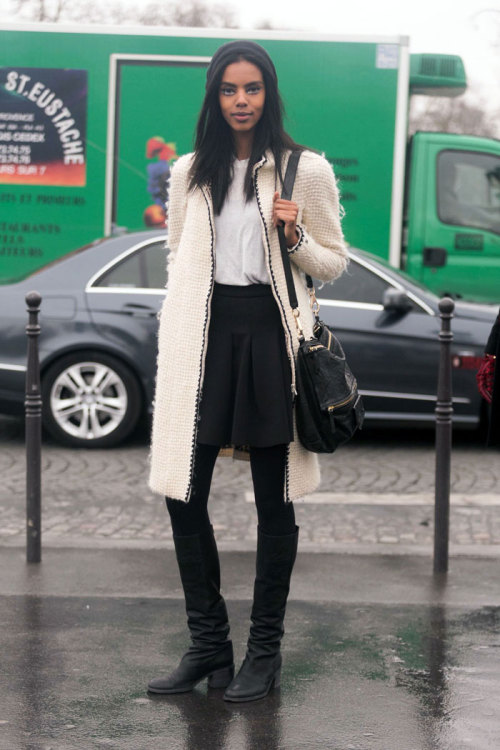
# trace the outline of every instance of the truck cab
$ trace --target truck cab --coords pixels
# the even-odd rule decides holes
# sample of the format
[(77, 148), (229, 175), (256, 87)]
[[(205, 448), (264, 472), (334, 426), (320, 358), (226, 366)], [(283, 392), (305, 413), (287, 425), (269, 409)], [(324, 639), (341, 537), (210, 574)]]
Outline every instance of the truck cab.
[[(401, 266), (412, 276), (440, 295), (449, 294), (478, 301), (498, 303), (500, 299), (500, 140), (482, 137), (443, 132), (417, 132), (409, 142), (407, 151), (402, 240)], [(467, 88), (465, 71), (460, 57), (422, 54), (410, 56), (409, 95), (425, 94), (432, 96), (460, 96)]]
[(485, 302), (497, 302), (500, 298), (500, 141), (478, 137), (434, 132), (417, 132), (413, 137), (409, 151), (409, 178), (407, 182), (406, 208), (404, 221), (403, 262), (408, 273), (440, 295), (452, 294)]

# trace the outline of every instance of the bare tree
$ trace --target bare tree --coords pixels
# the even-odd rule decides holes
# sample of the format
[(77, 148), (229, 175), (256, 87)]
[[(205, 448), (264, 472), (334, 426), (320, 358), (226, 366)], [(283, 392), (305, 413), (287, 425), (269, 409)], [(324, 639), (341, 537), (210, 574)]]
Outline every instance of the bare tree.
[(175, 25), (183, 26), (204, 27), (212, 26), (217, 27), (226, 27), (233, 28), (237, 27), (237, 23), (234, 9), (223, 4), (216, 4), (209, 7), (201, 0), (190, 0), (190, 2), (180, 2), (172, 5), (174, 12), (174, 21)]
[(221, 27), (236, 28), (237, 22), (234, 9), (224, 4), (219, 4), (208, 6), (204, 0), (193, 0), (165, 3), (157, 1), (151, 2), (139, 11), (136, 17), (138, 23), (149, 25), (181, 26), (186, 27)]
[(9, 10), (12, 14), (24, 19), (29, 20), (45, 22), (56, 22), (62, 19), (65, 9), (70, 5), (69, 0), (12, 0)]
[(440, 97), (418, 97), (411, 98), (409, 129), (411, 134), (419, 130), (436, 131), (476, 135), (487, 137), (497, 137), (500, 129), (500, 111), (495, 113), (487, 109), (480, 100), (463, 96), (450, 98)]
[(66, 9), (63, 20), (80, 23), (97, 24), (131, 24), (138, 23), (137, 14), (137, 10), (132, 6), (126, 5), (118, 0), (108, 0), (105, 5), (97, 0), (88, 0), (84, 5), (74, 2), (71, 6)]
[(72, 21), (82, 23), (136, 24), (201, 27), (237, 27), (237, 20), (234, 8), (222, 3), (209, 6), (205, 0), (173, 0), (167, 3), (156, 0), (144, 6), (126, 4), (120, 0), (109, 0), (105, 3), (94, 0), (85, 1), (81, 0), (11, 0), (7, 5), (10, 14), (24, 20), (47, 22)]
[(500, 48), (500, 9), (496, 8), (484, 8), (473, 13), (470, 20), (474, 29), (488, 45), (494, 48)]
[(277, 26), (275, 23), (268, 19), (264, 18), (259, 21), (255, 24), (254, 23), (254, 28), (258, 30), (269, 30), (284, 29), (284, 26)]

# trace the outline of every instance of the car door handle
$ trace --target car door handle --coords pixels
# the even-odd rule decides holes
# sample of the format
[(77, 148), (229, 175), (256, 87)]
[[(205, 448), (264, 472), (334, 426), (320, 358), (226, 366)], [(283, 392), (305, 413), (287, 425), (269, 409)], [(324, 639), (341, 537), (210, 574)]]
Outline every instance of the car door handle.
[(122, 312), (135, 317), (146, 318), (153, 317), (157, 315), (157, 310), (149, 306), (135, 303), (128, 303), (122, 306)]

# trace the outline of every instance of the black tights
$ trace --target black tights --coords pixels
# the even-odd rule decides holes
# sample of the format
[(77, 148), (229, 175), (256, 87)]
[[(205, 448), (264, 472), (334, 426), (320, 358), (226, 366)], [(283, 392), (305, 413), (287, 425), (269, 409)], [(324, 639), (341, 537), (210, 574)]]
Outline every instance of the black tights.
[[(251, 468), (259, 527), (265, 534), (277, 536), (295, 533), (295, 517), (293, 504), (284, 501), (283, 492), (287, 445), (283, 444), (264, 448), (250, 447)], [(196, 449), (195, 463), (191, 496), (188, 503), (166, 497), (166, 502), (171, 520), (174, 536), (183, 536), (201, 533), (209, 526), (208, 501), (214, 466), (220, 447), (197, 443)]]

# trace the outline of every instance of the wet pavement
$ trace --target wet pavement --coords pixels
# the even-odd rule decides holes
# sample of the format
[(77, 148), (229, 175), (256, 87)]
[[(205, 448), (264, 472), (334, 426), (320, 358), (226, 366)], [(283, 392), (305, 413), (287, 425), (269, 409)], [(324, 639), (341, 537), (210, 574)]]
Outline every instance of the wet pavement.
[[(91, 750), (102, 748), (130, 750), (499, 750), (500, 741), (500, 456), (485, 450), (477, 436), (457, 435), (452, 461), (451, 559), (449, 576), (432, 576), (434, 450), (432, 436), (424, 433), (367, 433), (332, 457), (321, 457), (322, 481), (319, 491), (295, 507), (301, 535), (287, 613), (281, 688), (263, 700), (245, 704), (226, 704), (220, 690), (209, 690), (203, 682), (191, 693), (175, 696), (150, 696), (144, 689), (149, 679), (173, 669), (188, 644), (183, 599), (164, 501), (146, 490), (147, 437), (144, 431), (122, 447), (109, 451), (70, 450), (46, 440), (43, 447), (43, 561), (38, 565), (25, 563), (24, 448), (22, 422), (1, 418), (0, 429), (0, 750)], [(228, 605), (237, 662), (243, 658), (248, 629), (255, 558), (255, 516), (248, 463), (217, 461), (210, 509), (221, 553), (223, 589)]]
[[(187, 644), (183, 607), (172, 550), (48, 550), (41, 565), (26, 565), (21, 549), (0, 549), (0, 608), (2, 668), (0, 676), (0, 750), (69, 750), (97, 748), (191, 750), (497, 750), (500, 745), (500, 627), (499, 564), (496, 559), (455, 559), (447, 581), (432, 578), (427, 558), (299, 553), (287, 613), (281, 688), (258, 702), (237, 705), (224, 703), (221, 690), (210, 690), (202, 683), (191, 693), (174, 696), (149, 696), (144, 689), (149, 679), (171, 669)], [(237, 660), (242, 660), (247, 632), (254, 556), (249, 553), (221, 553), (223, 578)]]

